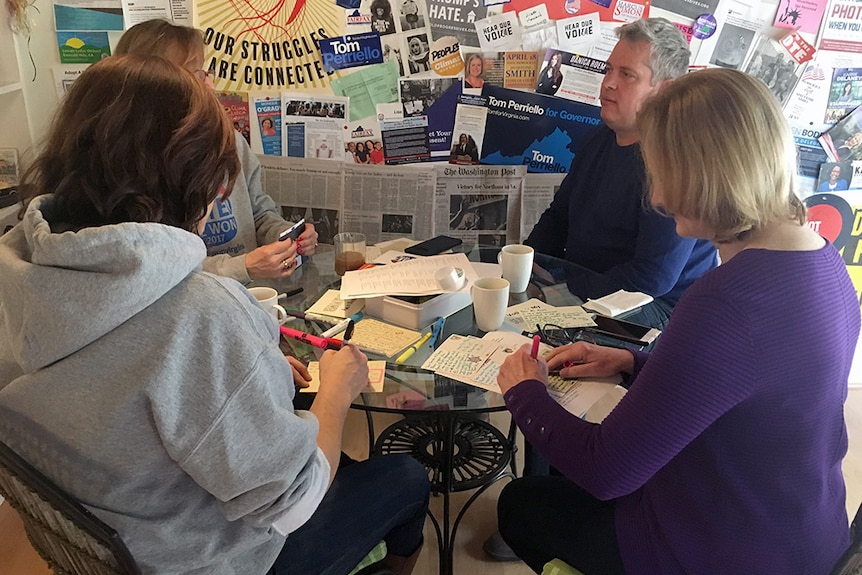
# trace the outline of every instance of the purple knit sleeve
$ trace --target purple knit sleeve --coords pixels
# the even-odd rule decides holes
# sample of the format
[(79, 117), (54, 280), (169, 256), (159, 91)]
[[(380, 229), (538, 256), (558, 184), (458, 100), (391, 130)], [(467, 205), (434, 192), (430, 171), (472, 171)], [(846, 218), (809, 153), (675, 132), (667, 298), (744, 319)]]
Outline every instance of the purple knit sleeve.
[[(542, 382), (533, 380), (523, 382), (505, 394), (506, 403), (527, 440), (561, 472), (600, 499), (609, 499), (632, 492), (641, 486), (713, 422), (747, 395), (752, 381), (756, 380), (755, 346), (747, 335), (746, 318), (735, 311), (732, 305), (713, 297), (692, 298), (677, 306), (673, 319), (652, 354), (636, 354), (636, 382), (613, 412), (599, 425), (588, 423), (568, 413), (549, 396)], [(710, 326), (708, 338), (704, 336), (704, 326)]]

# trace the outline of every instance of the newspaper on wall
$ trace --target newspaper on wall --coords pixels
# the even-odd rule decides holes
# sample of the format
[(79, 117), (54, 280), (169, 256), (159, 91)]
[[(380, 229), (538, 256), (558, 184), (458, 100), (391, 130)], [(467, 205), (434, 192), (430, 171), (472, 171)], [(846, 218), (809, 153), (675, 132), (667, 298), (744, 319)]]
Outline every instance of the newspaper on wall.
[(343, 169), (341, 163), (312, 159), (293, 158), (274, 156), (258, 156), (261, 162), (262, 180), (263, 188), (279, 207), (282, 215), (288, 221), (295, 222), (302, 218), (314, 225), (319, 237), (319, 243), (332, 244), (334, 235), (338, 233), (341, 206), (343, 202)]
[(520, 198), (526, 173), (525, 166), (512, 166), (450, 165), (435, 165), (436, 181), (433, 235), (446, 235), (461, 239), (467, 249), (478, 244), (503, 246), (509, 243), (518, 243), (520, 239)]
[(348, 163), (344, 165), (344, 188), (341, 226), (346, 231), (365, 233), (367, 242), (371, 244), (403, 237), (415, 239), (426, 239), (433, 236), (433, 219), (427, 215), (432, 213), (435, 181), (435, 175), (431, 165), (377, 167), (373, 166), (353, 165)]
[(529, 235), (542, 214), (549, 206), (559, 188), (566, 174), (560, 173), (550, 173), (544, 174), (530, 173), (526, 175), (521, 197), (520, 230), (520, 238), (519, 243), (523, 243)]

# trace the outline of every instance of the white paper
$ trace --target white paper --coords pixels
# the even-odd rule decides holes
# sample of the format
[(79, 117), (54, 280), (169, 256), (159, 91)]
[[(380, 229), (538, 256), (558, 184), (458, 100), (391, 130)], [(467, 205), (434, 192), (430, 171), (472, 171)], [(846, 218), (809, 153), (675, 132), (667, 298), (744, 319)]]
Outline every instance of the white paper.
[(139, 23), (154, 19), (161, 19), (169, 21), (173, 21), (170, 0), (123, 0), (122, 3), (124, 25), (127, 29)]
[(476, 21), (475, 26), (481, 49), (484, 52), (515, 50), (521, 50), (521, 29), (515, 12), (507, 12)]
[(546, 5), (542, 3), (533, 7), (522, 10), (518, 13), (520, 23), (525, 32), (545, 27), (551, 24)]
[[(386, 295), (429, 295), (467, 290), (478, 277), (471, 263), (463, 253), (457, 253), (419, 258), (363, 270), (349, 271), (343, 277), (340, 294), (342, 299), (375, 297)], [(437, 270), (449, 266), (462, 269), (467, 280), (467, 286), (459, 290), (444, 290), (439, 284), (435, 277)]]
[(649, 303), (653, 300), (652, 296), (639, 292), (630, 292), (623, 290), (618, 290), (617, 292), (595, 299), (589, 299), (582, 307), (593, 310), (603, 315), (614, 317), (620, 314), (640, 307)]
[(601, 24), (597, 13), (594, 13), (556, 21), (559, 50), (578, 54), (587, 55), (592, 47), (598, 43), (601, 37)]

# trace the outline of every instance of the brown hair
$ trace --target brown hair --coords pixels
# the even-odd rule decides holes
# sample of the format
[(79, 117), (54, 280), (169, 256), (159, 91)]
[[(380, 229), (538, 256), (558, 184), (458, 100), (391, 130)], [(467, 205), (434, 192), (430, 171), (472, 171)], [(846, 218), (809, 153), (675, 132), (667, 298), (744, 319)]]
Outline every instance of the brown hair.
[(58, 220), (75, 229), (124, 222), (158, 222), (195, 232), (223, 185), (227, 196), (239, 171), (234, 132), (214, 95), (189, 72), (159, 57), (130, 54), (104, 59), (88, 68), (73, 84), (54, 119), (42, 151), (22, 179), (22, 196), (25, 206), (36, 196), (53, 192), (56, 198), (55, 211)]
[(663, 206), (667, 211), (705, 222), (716, 231), (716, 242), (732, 241), (771, 222), (790, 219), (805, 224), (805, 207), (795, 194), (797, 182), (795, 144), (779, 103), (763, 82), (742, 72), (726, 69), (709, 69), (688, 74), (670, 82), (645, 102), (637, 116), (637, 124), (651, 189), (660, 189)]
[(199, 50), (203, 50), (204, 44), (201, 32), (194, 28), (176, 25), (164, 20), (154, 19), (137, 24), (126, 31), (119, 40), (114, 55), (122, 55), (132, 53), (160, 56), (173, 62), (182, 65), (192, 59)]

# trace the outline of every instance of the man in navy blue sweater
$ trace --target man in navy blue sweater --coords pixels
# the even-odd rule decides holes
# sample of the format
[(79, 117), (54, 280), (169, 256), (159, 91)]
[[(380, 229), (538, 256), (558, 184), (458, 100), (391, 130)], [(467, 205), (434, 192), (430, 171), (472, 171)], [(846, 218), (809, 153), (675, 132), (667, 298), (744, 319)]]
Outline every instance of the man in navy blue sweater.
[(676, 232), (674, 220), (649, 208), (644, 199), (646, 180), (635, 124), (636, 114), (642, 103), (665, 83), (686, 73), (690, 55), (685, 39), (675, 26), (664, 19), (650, 18), (622, 26), (618, 31), (619, 41), (608, 59), (606, 74), (601, 87), (601, 116), (604, 123), (583, 142), (562, 185), (525, 242), (538, 252), (562, 258), (571, 263), (564, 272), (569, 291), (583, 300), (600, 297), (621, 289), (648, 293), (655, 301), (625, 319), (663, 329), (680, 295), (692, 282), (717, 264), (716, 250), (709, 242), (680, 237)]

